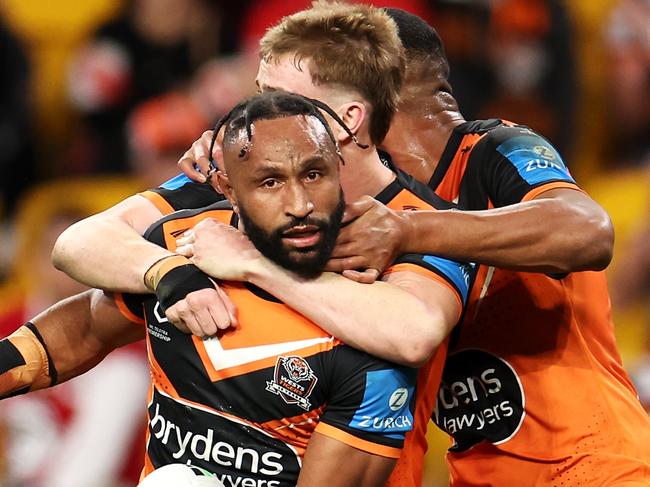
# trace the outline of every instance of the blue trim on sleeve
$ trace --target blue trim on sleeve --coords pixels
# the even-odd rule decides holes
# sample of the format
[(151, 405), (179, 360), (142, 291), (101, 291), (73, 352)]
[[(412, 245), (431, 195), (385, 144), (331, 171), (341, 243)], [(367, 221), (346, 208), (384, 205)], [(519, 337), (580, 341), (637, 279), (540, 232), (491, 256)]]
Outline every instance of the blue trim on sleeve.
[(450, 260), (435, 256), (426, 255), (422, 257), (425, 262), (436, 269), (450, 281), (451, 281), (460, 293), (463, 303), (466, 304), (469, 292), (472, 274), (476, 265), (472, 263), (467, 264), (463, 264)]
[(168, 190), (174, 190), (179, 188), (183, 186), (188, 183), (193, 181), (183, 173), (181, 173), (160, 185), (160, 188)]
[(507, 140), (497, 147), (497, 151), (511, 162), (517, 170), (520, 176), (530, 185), (535, 185), (546, 182), (557, 181), (565, 181), (575, 183), (558, 152), (543, 138), (533, 135), (520, 135)]
[(403, 440), (406, 433), (412, 429), (414, 420), (412, 410), (418, 370), (405, 367), (394, 368), (367, 372), (363, 399), (349, 424), (352, 428), (374, 434), (379, 434), (392, 439)]

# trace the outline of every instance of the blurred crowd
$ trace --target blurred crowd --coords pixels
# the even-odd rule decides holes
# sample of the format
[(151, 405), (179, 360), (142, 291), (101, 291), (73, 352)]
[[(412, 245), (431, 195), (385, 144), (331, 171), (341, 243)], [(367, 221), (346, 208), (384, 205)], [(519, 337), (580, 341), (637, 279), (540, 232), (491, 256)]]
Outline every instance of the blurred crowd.
[[(281, 17), (310, 5), (310, 0), (60, 0), (54, 5), (43, 0), (0, 0), (0, 330), (4, 337), (42, 309), (83, 288), (50, 266), (49, 255), (54, 241), (63, 228), (138, 191), (156, 186), (177, 173), (175, 162), (196, 138), (242, 97), (254, 92), (258, 39)], [(616, 255), (609, 272), (619, 342), (627, 367), (633, 374), (642, 399), (650, 411), (650, 97), (650, 0), (383, 0), (364, 3), (403, 8), (423, 17), (439, 30), (451, 62), (451, 83), (466, 119), (499, 117), (532, 127), (557, 146), (581, 185), (612, 214), (617, 233)], [(0, 486), (18, 487), (135, 486), (142, 448), (147, 371), (143, 346), (135, 346), (114, 354), (86, 377), (41, 393), (0, 403)], [(429, 486), (441, 481), (443, 443), (432, 451)]]

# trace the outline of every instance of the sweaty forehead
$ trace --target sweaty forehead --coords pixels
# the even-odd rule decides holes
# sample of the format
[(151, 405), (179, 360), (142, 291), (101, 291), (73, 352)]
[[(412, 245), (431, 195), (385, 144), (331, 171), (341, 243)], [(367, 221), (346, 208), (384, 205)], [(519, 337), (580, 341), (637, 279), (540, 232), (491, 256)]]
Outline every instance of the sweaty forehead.
[(261, 59), (256, 80), (257, 86), (261, 92), (280, 90), (298, 94), (311, 98), (318, 98), (322, 95), (320, 90), (317, 86), (313, 84), (308, 60), (302, 60), (299, 65), (294, 59), (294, 55), (286, 54), (275, 59), (267, 61)]
[[(326, 155), (333, 151), (333, 144), (324, 126), (316, 117), (301, 115), (297, 116), (287, 116), (278, 118), (257, 120), (251, 124), (252, 142), (247, 159), (257, 160), (292, 159), (299, 159), (316, 155)], [(227, 166), (234, 162), (243, 160), (239, 156), (241, 149), (245, 147), (248, 140), (245, 126), (228, 137), (228, 141), (224, 146), (224, 161)]]

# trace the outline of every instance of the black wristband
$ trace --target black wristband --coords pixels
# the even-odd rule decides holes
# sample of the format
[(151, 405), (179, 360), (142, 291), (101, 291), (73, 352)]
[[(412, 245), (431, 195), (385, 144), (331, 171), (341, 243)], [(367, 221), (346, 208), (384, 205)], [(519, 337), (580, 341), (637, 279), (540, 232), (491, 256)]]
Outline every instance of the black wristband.
[(192, 264), (178, 266), (166, 273), (160, 280), (155, 292), (163, 312), (166, 312), (167, 309), (186, 297), (189, 293), (203, 289), (215, 288), (215, 285), (208, 275), (202, 272), (199, 268)]
[(51, 379), (51, 383), (50, 386), (55, 386), (58, 382), (58, 373), (55, 367), (51, 356), (50, 355), (47, 345), (44, 340), (40, 333), (34, 324), (30, 322), (26, 322), (24, 325), (31, 331), (32, 331), (43, 347), (45, 351), (48, 361), (48, 373)]

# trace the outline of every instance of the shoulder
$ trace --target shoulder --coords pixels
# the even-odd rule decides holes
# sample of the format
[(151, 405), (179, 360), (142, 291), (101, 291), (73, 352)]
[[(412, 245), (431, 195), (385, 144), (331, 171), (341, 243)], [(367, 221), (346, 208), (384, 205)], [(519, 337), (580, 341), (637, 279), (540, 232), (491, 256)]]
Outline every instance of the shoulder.
[(176, 211), (160, 219), (149, 227), (143, 236), (149, 240), (162, 245), (166, 240), (165, 236), (169, 234), (177, 238), (184, 232), (206, 218), (214, 218), (226, 224), (232, 224), (236, 216), (229, 201), (224, 200), (202, 208), (181, 210)]

